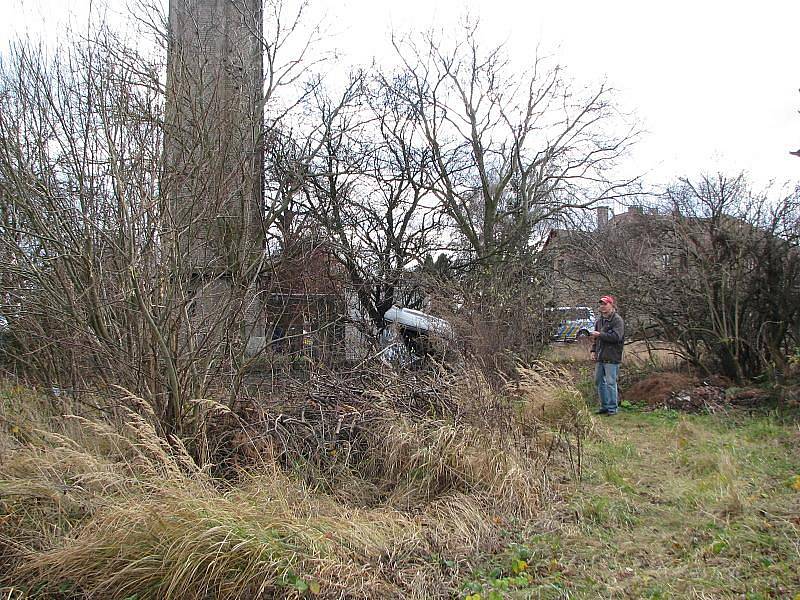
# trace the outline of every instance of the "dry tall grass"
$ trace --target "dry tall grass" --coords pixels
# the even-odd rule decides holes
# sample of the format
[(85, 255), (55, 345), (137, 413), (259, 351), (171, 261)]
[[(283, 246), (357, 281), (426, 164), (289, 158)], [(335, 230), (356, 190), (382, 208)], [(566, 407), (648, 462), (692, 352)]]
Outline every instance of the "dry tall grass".
[[(650, 344), (640, 341), (625, 344), (624, 357), (624, 365), (640, 368), (646, 367), (657, 370), (677, 370), (685, 365), (685, 361), (679, 356), (678, 349), (666, 342)], [(555, 363), (586, 363), (589, 359), (589, 350), (590, 346), (588, 342), (564, 343), (553, 343), (548, 350), (548, 354)]]
[[(563, 469), (559, 443), (544, 446), (537, 437), (556, 430), (554, 422), (537, 422), (525, 406), (544, 394), (553, 406), (575, 392), (543, 365), (537, 365), (501, 390), (493, 390), (472, 371), (440, 376), (435, 392), (440, 408), (409, 401), (408, 388), (360, 390), (372, 401), (357, 424), (343, 428), (340, 414), (353, 411), (353, 402), (338, 408), (338, 432), (316, 446), (327, 462), (308, 454), (309, 445), (280, 447), (276, 442), (292, 432), (289, 417), (283, 430), (262, 430), (274, 451), (264, 452), (250, 429), (252, 461), (238, 465), (234, 478), (220, 479), (209, 464), (199, 469), (176, 441), (164, 442), (144, 418), (132, 411), (118, 411), (116, 420), (73, 406), (75, 415), (65, 418), (63, 402), (19, 388), (2, 387), (0, 397), (0, 589), (47, 598), (248, 598), (297, 597), (310, 594), (333, 598), (449, 597), (456, 593), (459, 576), (479, 553), (499, 546), (498, 522), (529, 517), (549, 498), (548, 470)], [(478, 423), (488, 406), (495, 420)], [(298, 417), (297, 428), (314, 429)], [(409, 383), (419, 390), (432, 381)], [(322, 415), (323, 425), (335, 417)]]

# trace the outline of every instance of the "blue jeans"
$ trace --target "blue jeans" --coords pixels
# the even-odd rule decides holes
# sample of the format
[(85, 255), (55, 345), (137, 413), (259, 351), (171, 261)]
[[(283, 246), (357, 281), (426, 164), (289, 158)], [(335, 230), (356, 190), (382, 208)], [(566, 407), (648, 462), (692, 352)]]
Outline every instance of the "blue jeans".
[(618, 398), (617, 379), (620, 365), (613, 363), (603, 363), (599, 362), (596, 364), (595, 381), (599, 395), (602, 409), (606, 410), (612, 414), (616, 413), (618, 409)]

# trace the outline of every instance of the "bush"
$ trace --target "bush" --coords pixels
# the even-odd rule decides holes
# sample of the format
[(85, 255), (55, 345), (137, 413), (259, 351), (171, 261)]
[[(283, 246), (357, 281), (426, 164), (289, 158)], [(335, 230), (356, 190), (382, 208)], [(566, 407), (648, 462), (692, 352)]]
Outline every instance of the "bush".
[(199, 467), (176, 439), (167, 443), (144, 417), (93, 397), (97, 410), (69, 396), (53, 398), (21, 388), (3, 387), (0, 420), (0, 586), (12, 584), (17, 591), (36, 589), (41, 597), (173, 598), (187, 597), (272, 598), (314, 593), (322, 597), (452, 597), (460, 576), (477, 555), (500, 545), (498, 524), (528, 518), (551, 497), (551, 470), (563, 470), (575, 431), (575, 419), (542, 421), (527, 405), (546, 393), (551, 406), (577, 393), (559, 383), (557, 370), (520, 370), (517, 379), (497, 393), (478, 368), (465, 366), (462, 370), (399, 375), (391, 371), (345, 380), (321, 373), (307, 381), (290, 383), (279, 393), (252, 403), (239, 402), (237, 411), (213, 411), (207, 456), (216, 462)]

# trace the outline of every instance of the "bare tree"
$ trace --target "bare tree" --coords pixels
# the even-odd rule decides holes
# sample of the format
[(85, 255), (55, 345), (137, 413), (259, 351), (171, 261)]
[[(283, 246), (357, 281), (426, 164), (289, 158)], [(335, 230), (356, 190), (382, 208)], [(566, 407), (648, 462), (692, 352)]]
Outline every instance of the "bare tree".
[(321, 152), (314, 164), (305, 209), (330, 242), (331, 249), (345, 270), (360, 307), (378, 330), (385, 326), (384, 314), (395, 303), (406, 304), (410, 297), (411, 268), (438, 244), (439, 216), (436, 204), (426, 203), (426, 182), (430, 153), (415, 140), (418, 124), (415, 114), (407, 110), (397, 91), (404, 81), (368, 80), (360, 74), (351, 85), (347, 111), (337, 110), (341, 106), (320, 95), (316, 106), (322, 121), (328, 124)]
[(431, 156), (432, 175), (429, 191), (439, 199), (472, 258), (488, 262), (527, 245), (537, 226), (569, 210), (613, 198), (625, 192), (627, 181), (614, 181), (607, 176), (607, 170), (635, 139), (636, 129), (619, 121), (610, 99), (612, 90), (603, 85), (594, 90), (576, 91), (566, 79), (560, 66), (547, 67), (547, 60), (538, 58), (528, 70), (516, 72), (502, 46), (486, 50), (480, 46), (477, 26), (466, 25), (463, 38), (451, 46), (429, 34), (420, 42), (395, 40), (395, 47), (408, 75), (403, 97), (409, 110), (414, 111)]
[(574, 267), (581, 264), (603, 275), (611, 289), (617, 290), (641, 330), (649, 324), (652, 334), (675, 344), (689, 361), (706, 372), (718, 372), (740, 382), (774, 370), (783, 371), (789, 354), (798, 341), (800, 318), (800, 255), (797, 225), (800, 205), (797, 189), (775, 198), (769, 191), (755, 192), (743, 174), (732, 176), (718, 174), (676, 181), (649, 212), (632, 211), (595, 234), (582, 236), (581, 243), (570, 247)]
[[(260, 113), (267, 113), (271, 130), (294, 109), (305, 91), (299, 80), (305, 77), (307, 38), (286, 61), (279, 57), (300, 28), (295, 20), (273, 20), (265, 32), (257, 32), (255, 54), (268, 45), (265, 86), (257, 80), (246, 93), (233, 94), (232, 103), (244, 103), (252, 118), (232, 121), (228, 137), (208, 121), (242, 112), (213, 95), (226, 80), (211, 68), (190, 69), (179, 59), (171, 65), (190, 79), (177, 84), (173, 70), (169, 93), (181, 97), (177, 109), (165, 115), (164, 54), (143, 55), (100, 23), (83, 41), (70, 41), (52, 59), (36, 48), (20, 45), (3, 69), (0, 91), (0, 171), (2, 225), (2, 309), (11, 322), (17, 363), (44, 382), (74, 389), (119, 385), (142, 397), (165, 432), (190, 436), (201, 430), (207, 405), (199, 400), (210, 395), (222, 400), (235, 398), (251, 360), (247, 346), (260, 310), (257, 288), (264, 264), (263, 234), (284, 209), (280, 201), (265, 208), (261, 201), (263, 136)], [(201, 78), (210, 94), (192, 94), (191, 78)], [(231, 68), (248, 57), (233, 53), (225, 64)], [(198, 301), (203, 288), (215, 303)], [(147, 23), (166, 23), (162, 15), (154, 15)], [(173, 141), (164, 153), (165, 130)], [(237, 2), (227, 8), (244, 10), (246, 4)]]
[(740, 381), (762, 374), (772, 365), (783, 371), (790, 345), (797, 343), (797, 328), (800, 321), (800, 256), (798, 252), (797, 222), (800, 200), (795, 192), (773, 201), (766, 193), (754, 192), (742, 174), (732, 177), (719, 174), (694, 181), (684, 179), (668, 190), (666, 198), (674, 208), (674, 236), (686, 258), (678, 256), (688, 268), (686, 299), (692, 308), (685, 326), (677, 325), (684, 335), (700, 341), (725, 375)]
[(160, 216), (158, 193), (161, 130), (158, 120), (161, 110), (156, 81), (148, 76), (159, 71), (155, 65), (118, 51), (117, 40), (106, 31), (100, 31), (94, 43), (72, 46), (64, 55), (49, 62), (40, 49), (18, 46), (3, 76), (3, 106), (0, 121), (0, 170), (6, 190), (3, 209), (7, 217), (2, 239), (9, 256), (5, 294), (17, 347), (16, 359), (46, 383), (78, 389), (102, 380), (147, 393), (157, 414), (165, 416), (163, 365), (153, 329), (141, 316), (141, 306), (158, 305), (165, 277), (159, 265)]

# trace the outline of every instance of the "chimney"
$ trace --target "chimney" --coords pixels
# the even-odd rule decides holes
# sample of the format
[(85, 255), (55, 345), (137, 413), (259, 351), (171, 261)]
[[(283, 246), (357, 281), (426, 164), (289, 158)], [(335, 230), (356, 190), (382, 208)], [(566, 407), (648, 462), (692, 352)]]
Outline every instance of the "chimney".
[(637, 205), (633, 205), (629, 207), (628, 212), (637, 214), (642, 215), (644, 214), (644, 210), (643, 206)]
[(607, 226), (609, 218), (609, 207), (604, 206), (600, 206), (596, 208), (597, 216), (597, 231), (603, 230)]

